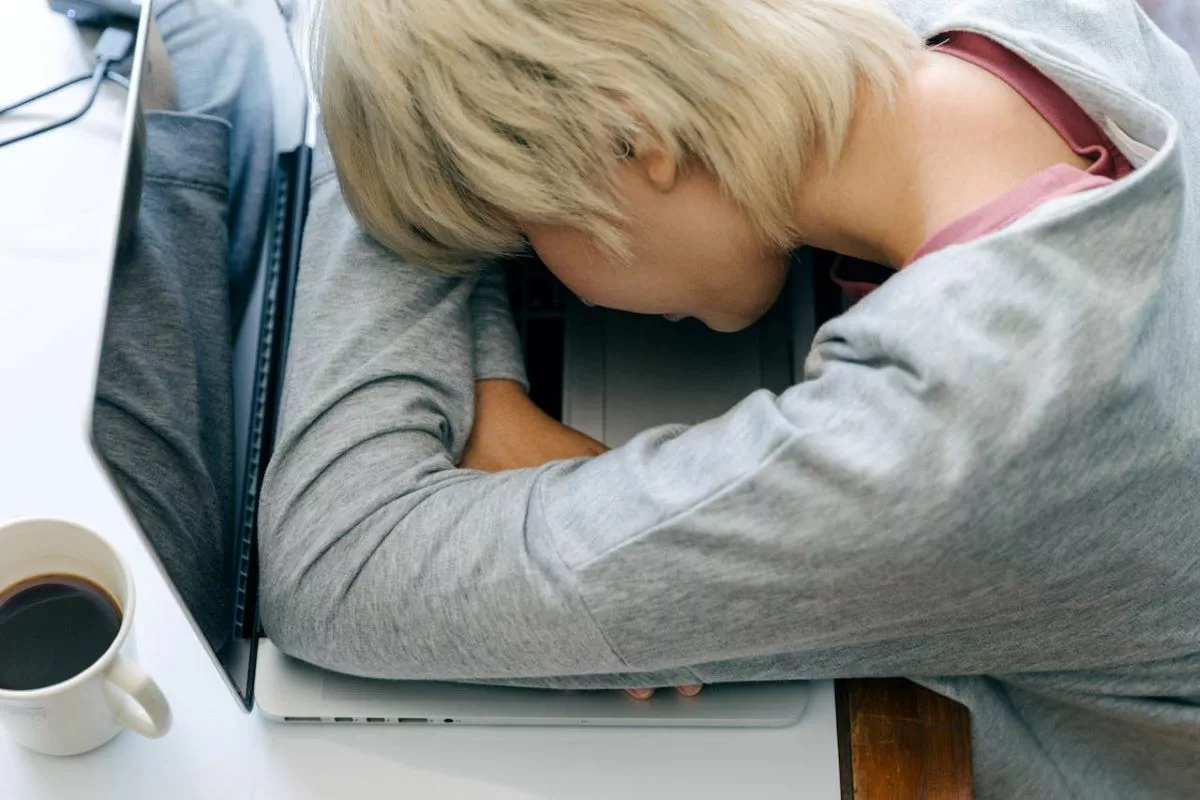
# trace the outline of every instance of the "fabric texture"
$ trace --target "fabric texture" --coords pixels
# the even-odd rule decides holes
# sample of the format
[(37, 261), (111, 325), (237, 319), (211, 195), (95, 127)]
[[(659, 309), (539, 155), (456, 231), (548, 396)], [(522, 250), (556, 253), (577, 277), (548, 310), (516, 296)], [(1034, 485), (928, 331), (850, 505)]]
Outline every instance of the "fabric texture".
[(758, 391), (718, 420), (652, 430), (603, 456), (494, 475), (456, 469), (472, 421), (475, 344), (470, 305), (475, 280), (446, 278), (400, 262), (353, 224), (332, 180), (314, 185), (288, 363), (280, 436), (264, 489), (260, 531), (262, 620), (273, 641), (288, 653), (327, 668), (373, 677), (454, 679), (558, 687), (597, 687), (744, 680), (905, 675), (970, 707), (976, 789), (979, 798), (1193, 798), (1200, 783), (1200, 129), (1200, 80), (1189, 60), (1130, 0), (1075, 0), (1053, 4), (982, 0), (905, 0), (896, 9), (926, 39), (952, 30), (978, 33), (1014, 52), (1063, 89), (1119, 146), (1136, 171), (1111, 186), (1046, 202), (1003, 230), (926, 255), (818, 332), (802, 382), (778, 396)]

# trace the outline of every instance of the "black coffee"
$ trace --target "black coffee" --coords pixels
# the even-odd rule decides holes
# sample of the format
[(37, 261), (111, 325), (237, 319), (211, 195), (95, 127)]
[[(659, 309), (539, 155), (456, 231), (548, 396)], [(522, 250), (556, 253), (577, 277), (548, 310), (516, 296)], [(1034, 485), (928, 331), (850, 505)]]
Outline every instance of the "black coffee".
[(114, 641), (121, 626), (120, 606), (104, 589), (79, 576), (52, 574), (28, 579), (0, 592), (0, 689), (23, 691), (37, 689), (62, 682), (78, 674), (97, 661)]

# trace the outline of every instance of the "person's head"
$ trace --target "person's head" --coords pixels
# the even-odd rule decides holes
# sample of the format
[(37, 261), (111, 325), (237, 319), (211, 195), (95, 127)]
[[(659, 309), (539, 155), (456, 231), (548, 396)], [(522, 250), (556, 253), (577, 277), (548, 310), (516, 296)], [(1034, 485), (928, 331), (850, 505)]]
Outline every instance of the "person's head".
[(786, 253), (796, 245), (796, 191), (815, 162), (836, 160), (850, 127), (861, 90), (888, 97), (903, 76), (918, 40), (879, 0), (324, 0), (315, 63), (325, 129), (349, 207), (368, 231), (407, 260), (452, 271), (531, 245), (551, 271), (587, 302), (629, 311), (697, 317), (716, 329), (735, 330), (751, 323), (774, 301), (785, 278)]

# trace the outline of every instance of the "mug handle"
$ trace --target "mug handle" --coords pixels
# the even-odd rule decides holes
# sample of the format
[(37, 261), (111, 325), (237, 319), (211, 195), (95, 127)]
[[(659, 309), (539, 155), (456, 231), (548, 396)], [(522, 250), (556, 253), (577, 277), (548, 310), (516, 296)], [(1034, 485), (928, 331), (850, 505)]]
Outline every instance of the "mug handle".
[(166, 734), (171, 726), (171, 712), (167, 700), (154, 680), (139, 666), (130, 660), (118, 654), (105, 675), (103, 687), (104, 694), (118, 724), (148, 738), (158, 738)]

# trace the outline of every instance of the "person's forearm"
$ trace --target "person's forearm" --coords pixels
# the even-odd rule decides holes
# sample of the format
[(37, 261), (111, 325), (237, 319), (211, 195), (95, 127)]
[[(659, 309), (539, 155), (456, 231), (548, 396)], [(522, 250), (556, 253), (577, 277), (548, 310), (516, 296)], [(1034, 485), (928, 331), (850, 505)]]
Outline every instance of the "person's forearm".
[(288, 365), (281, 433), (264, 485), (260, 519), (261, 611), (268, 633), (288, 652), (326, 667), (381, 677), (487, 678), (626, 671), (596, 629), (552, 550), (532, 549), (520, 536), (537, 473), (527, 470), (490, 475), (456, 468), (472, 426), (475, 382), (470, 319), (471, 280), (445, 277), (402, 264), (363, 234), (347, 213), (335, 183), (328, 178), (313, 187)]
[(460, 466), (492, 472), (541, 466), (556, 460), (595, 456), (607, 450), (604, 445), (548, 416), (530, 400), (523, 385), (508, 379), (476, 380), (475, 389), (475, 416), (470, 437)]

